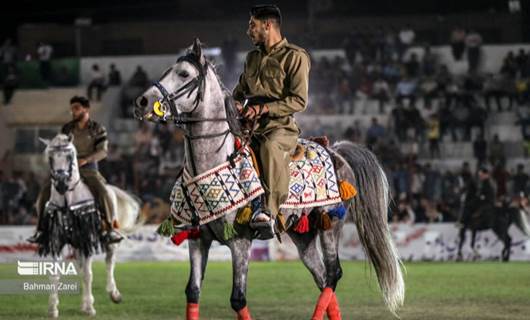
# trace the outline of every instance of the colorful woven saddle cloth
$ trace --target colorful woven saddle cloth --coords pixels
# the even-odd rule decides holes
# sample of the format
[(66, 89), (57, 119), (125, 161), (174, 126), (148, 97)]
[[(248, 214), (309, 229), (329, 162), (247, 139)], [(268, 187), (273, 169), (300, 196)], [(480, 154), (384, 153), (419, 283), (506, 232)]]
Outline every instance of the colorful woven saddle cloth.
[[(252, 200), (265, 192), (253, 163), (250, 149), (245, 149), (231, 162), (226, 162), (193, 178), (185, 171), (175, 184), (171, 194), (171, 214), (175, 220), (183, 224), (204, 224), (221, 217), (248, 204)], [(290, 182), (288, 199), (280, 208), (305, 208), (329, 205), (341, 202), (340, 194), (336, 175), (331, 157), (327, 150), (317, 143), (300, 138), (298, 143), (304, 148), (305, 155), (297, 160), (290, 163)]]

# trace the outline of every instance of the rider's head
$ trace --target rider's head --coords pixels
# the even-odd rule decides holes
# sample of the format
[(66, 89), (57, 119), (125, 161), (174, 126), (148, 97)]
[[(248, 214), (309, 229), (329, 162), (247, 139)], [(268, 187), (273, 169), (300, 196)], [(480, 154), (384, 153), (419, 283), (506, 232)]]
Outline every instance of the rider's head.
[(484, 167), (481, 167), (479, 170), (478, 174), (479, 178), (481, 181), (485, 180), (489, 178), (489, 172), (488, 168)]
[(251, 8), (250, 13), (250, 18), (247, 33), (253, 44), (257, 46), (265, 44), (268, 39), (272, 36), (279, 36), (282, 19), (280, 9), (274, 5), (258, 5)]
[(89, 118), (89, 112), (90, 104), (88, 99), (84, 97), (80, 96), (75, 96), (70, 99), (70, 107), (73, 121), (80, 121), (86, 118)]

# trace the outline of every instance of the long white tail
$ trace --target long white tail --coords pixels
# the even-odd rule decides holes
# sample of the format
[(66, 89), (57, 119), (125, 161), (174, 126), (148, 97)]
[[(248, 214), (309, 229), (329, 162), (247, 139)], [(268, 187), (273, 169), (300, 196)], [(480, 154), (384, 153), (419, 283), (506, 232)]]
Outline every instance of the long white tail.
[(107, 185), (107, 189), (108, 188), (114, 203), (114, 207), (116, 211), (116, 217), (118, 221), (120, 231), (126, 233), (130, 233), (143, 224), (145, 220), (141, 212), (141, 205), (140, 200), (135, 197), (127, 192), (115, 186), (111, 185)]
[(354, 198), (351, 206), (360, 239), (367, 257), (375, 270), (380, 288), (383, 294), (385, 303), (391, 312), (397, 316), (397, 311), (403, 304), (405, 296), (405, 286), (402, 271), (402, 264), (392, 239), (387, 220), (389, 200), (389, 185), (385, 174), (374, 154), (364, 147), (346, 141), (342, 141), (333, 145), (332, 150), (336, 151), (349, 165), (348, 171), (353, 175), (353, 183), (359, 192)]
[(528, 215), (527, 211), (522, 209), (518, 209), (518, 210), (515, 217), (515, 223), (516, 225), (521, 231), (524, 234), (528, 237), (530, 237), (530, 225), (528, 221)]

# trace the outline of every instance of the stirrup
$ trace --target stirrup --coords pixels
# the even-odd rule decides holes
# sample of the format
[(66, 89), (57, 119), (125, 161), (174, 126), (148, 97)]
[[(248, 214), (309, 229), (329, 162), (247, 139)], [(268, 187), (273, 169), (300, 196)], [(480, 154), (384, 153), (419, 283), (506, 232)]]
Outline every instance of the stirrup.
[[(257, 239), (264, 240), (272, 239), (275, 235), (274, 228), (274, 219), (272, 219), (270, 211), (265, 209), (259, 209), (253, 213), (252, 217), (249, 223), (250, 228), (254, 229), (256, 233), (255, 236)], [(269, 221), (257, 221), (253, 220), (260, 214), (264, 214), (269, 217)]]

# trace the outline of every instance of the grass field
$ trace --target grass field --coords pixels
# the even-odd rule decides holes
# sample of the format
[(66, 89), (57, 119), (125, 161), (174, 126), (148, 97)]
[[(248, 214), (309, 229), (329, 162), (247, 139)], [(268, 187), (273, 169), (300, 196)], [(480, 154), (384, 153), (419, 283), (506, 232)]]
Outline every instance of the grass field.
[[(400, 314), (402, 319), (425, 319), (429, 320), (444, 319), (530, 319), (530, 263), (492, 263), (407, 263), (407, 296), (405, 305)], [(105, 273), (103, 263), (96, 263), (94, 270), (94, 292), (98, 319), (183, 319), (185, 303), (184, 289), (188, 275), (188, 264), (180, 262), (130, 262), (117, 265), (116, 274), (117, 282), (123, 296), (123, 303), (115, 306), (105, 294)], [(248, 304), (254, 319), (309, 319), (319, 293), (304, 266), (299, 262), (281, 262), (267, 263), (251, 262), (249, 275)], [(394, 319), (384, 306), (375, 281), (375, 276), (364, 262), (343, 262), (344, 276), (340, 282), (337, 291), (344, 319)], [(234, 319), (234, 314), (230, 308), (229, 299), (231, 288), (231, 264), (214, 262), (209, 264), (201, 296), (201, 319)], [(47, 295), (0, 295), (0, 319), (45, 319), (47, 315)], [(61, 319), (87, 319), (79, 310), (80, 295), (62, 295), (59, 309)], [(0, 279), (18, 279), (15, 264), (0, 264)]]

